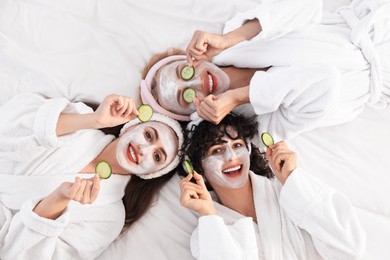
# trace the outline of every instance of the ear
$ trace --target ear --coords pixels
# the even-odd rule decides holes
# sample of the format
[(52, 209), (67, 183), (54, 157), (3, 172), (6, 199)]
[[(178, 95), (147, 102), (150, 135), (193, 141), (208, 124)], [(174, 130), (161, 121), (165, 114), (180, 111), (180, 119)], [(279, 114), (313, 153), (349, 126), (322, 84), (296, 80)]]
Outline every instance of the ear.
[(248, 138), (247, 137), (246, 141), (249, 153), (250, 154), (251, 154), (252, 148), (252, 144), (250, 139)]

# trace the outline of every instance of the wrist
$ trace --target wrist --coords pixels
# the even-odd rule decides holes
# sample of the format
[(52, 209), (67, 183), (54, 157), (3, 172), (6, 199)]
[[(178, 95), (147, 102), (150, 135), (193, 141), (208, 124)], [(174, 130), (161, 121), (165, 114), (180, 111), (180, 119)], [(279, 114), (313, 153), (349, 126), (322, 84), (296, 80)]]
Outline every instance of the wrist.
[(55, 220), (56, 219), (63, 214), (63, 213), (67, 206), (70, 201), (71, 200), (67, 198), (61, 193), (57, 190), (55, 190), (46, 197), (40, 201), (36, 204), (33, 210), (36, 214), (42, 217)]
[(198, 213), (202, 216), (216, 215), (216, 211), (214, 205), (209, 205), (211, 206), (207, 207), (207, 209), (201, 211)]
[(230, 90), (227, 91), (232, 98), (236, 108), (236, 106), (244, 104), (249, 103), (249, 86), (244, 87)]

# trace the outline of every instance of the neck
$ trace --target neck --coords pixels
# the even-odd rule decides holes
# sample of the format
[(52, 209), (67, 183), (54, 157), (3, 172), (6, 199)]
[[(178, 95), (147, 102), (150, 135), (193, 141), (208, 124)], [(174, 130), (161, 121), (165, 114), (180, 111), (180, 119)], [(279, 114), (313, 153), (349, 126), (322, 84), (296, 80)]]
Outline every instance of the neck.
[(213, 187), (221, 203), (225, 206), (233, 210), (238, 212), (243, 215), (248, 217), (252, 217), (255, 222), (257, 222), (255, 209), (254, 205), (252, 187), (251, 183), (250, 178), (242, 188), (236, 189), (227, 188), (219, 186), (220, 187)]
[(263, 70), (267, 70), (262, 68), (257, 69), (245, 68), (238, 68), (231, 66), (228, 67), (222, 67), (221, 69), (229, 76), (230, 80), (230, 89), (234, 89), (249, 86), (250, 81), (255, 73), (256, 71)]
[(117, 139), (112, 142), (108, 144), (96, 158), (91, 162), (89, 164), (85, 169), (88, 167), (94, 171), (95, 168), (98, 163), (102, 161), (105, 161), (109, 163), (112, 169), (112, 172), (115, 173), (124, 174), (128, 174), (128, 172), (119, 165), (117, 160), (116, 157), (116, 152), (117, 146), (119, 139)]

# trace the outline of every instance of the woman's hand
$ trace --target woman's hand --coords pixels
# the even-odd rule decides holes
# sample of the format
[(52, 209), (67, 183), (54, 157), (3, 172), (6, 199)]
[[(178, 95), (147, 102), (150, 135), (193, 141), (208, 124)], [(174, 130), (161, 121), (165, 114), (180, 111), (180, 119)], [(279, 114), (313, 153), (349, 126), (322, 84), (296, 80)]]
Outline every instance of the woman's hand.
[(79, 177), (76, 177), (74, 182), (65, 182), (60, 185), (57, 189), (58, 194), (57, 194), (60, 198), (77, 201), (83, 204), (92, 204), (96, 199), (98, 195), (100, 188), (100, 178), (96, 173), (93, 178), (87, 179), (83, 179)]
[(240, 27), (224, 35), (217, 34), (200, 31), (195, 31), (191, 40), (186, 49), (187, 55), (187, 60), (190, 66), (196, 67), (201, 61), (206, 60), (211, 61), (212, 58), (224, 50), (231, 47), (236, 44), (245, 40), (249, 40), (261, 32), (261, 27), (260, 23), (257, 18), (252, 20), (248, 21)]
[[(190, 174), (180, 181), (181, 194), (180, 201), (181, 205), (197, 212), (202, 216), (211, 215), (215, 215), (216, 211), (210, 194), (207, 189), (202, 176), (194, 171), (194, 175)], [(191, 182), (190, 181), (192, 177), (196, 180), (196, 184)]]
[(72, 200), (80, 202), (82, 204), (92, 204), (96, 199), (99, 193), (100, 187), (100, 178), (96, 173), (95, 176), (89, 179), (83, 179), (76, 177), (74, 182), (66, 182), (62, 183), (59, 187), (38, 203), (33, 210), (36, 214), (42, 217), (50, 219), (56, 219), (61, 216), (70, 201)]
[(276, 177), (283, 185), (292, 172), (296, 167), (296, 162), (297, 158), (296, 153), (290, 150), (285, 142), (282, 141), (268, 147), (266, 152), (266, 156), (273, 171)]
[(197, 98), (193, 99), (199, 116), (204, 119), (215, 124), (217, 124), (229, 113), (237, 106), (241, 104), (249, 103), (249, 86), (246, 87), (230, 90), (216, 96), (214, 95), (209, 95), (203, 99)]
[(110, 127), (116, 126), (127, 122), (135, 118), (138, 114), (138, 112), (133, 99), (128, 97), (113, 94), (106, 97), (94, 113), (95, 120), (99, 126), (99, 128)]
[(204, 60), (211, 61), (212, 58), (221, 52), (228, 47), (228, 43), (224, 35), (216, 34), (197, 30), (194, 33), (191, 40), (187, 47), (186, 51), (187, 55), (187, 60), (190, 66), (196, 67), (200, 62)]

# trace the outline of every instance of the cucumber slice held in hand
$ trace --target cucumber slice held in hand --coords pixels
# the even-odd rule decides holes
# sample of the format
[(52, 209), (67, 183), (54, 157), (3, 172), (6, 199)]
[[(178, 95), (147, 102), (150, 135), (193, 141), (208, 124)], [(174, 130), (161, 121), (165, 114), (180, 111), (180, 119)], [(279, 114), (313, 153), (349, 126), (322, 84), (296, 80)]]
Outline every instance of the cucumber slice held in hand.
[(181, 69), (180, 74), (181, 78), (184, 80), (189, 80), (194, 76), (195, 72), (195, 71), (194, 67), (186, 65), (186, 66)]
[(274, 144), (274, 142), (273, 138), (268, 132), (264, 132), (263, 134), (262, 132), (261, 139), (262, 141), (266, 147), (268, 147)]
[(188, 88), (184, 90), (183, 95), (183, 99), (188, 103), (192, 103), (194, 98), (196, 97), (196, 91), (192, 88)]
[(193, 174), (194, 170), (192, 165), (190, 161), (189, 160), (185, 160), (183, 164), (183, 167), (187, 173), (188, 174)]
[(112, 172), (112, 169), (109, 163), (105, 161), (102, 161), (98, 163), (95, 168), (96, 173), (100, 176), (101, 179), (107, 179), (111, 176)]
[(151, 106), (147, 104), (142, 104), (138, 109), (138, 118), (141, 122), (145, 122), (149, 121), (152, 117), (154, 112), (152, 107)]

